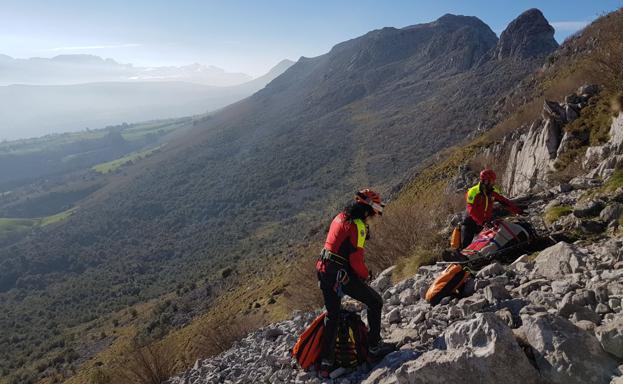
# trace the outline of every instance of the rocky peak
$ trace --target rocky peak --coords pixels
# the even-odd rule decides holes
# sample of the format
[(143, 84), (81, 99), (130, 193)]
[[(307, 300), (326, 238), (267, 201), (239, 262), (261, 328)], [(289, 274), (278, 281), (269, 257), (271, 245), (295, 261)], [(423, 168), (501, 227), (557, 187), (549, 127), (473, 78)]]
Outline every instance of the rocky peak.
[(559, 46), (554, 38), (554, 29), (548, 22), (539, 9), (531, 9), (526, 11), (513, 20), (502, 33), (494, 54), (494, 57), (499, 60), (507, 58), (523, 59), (544, 56), (554, 51)]
[(452, 26), (455, 27), (468, 25), (488, 30), (489, 28), (486, 24), (477, 17), (473, 16), (456, 15), (448, 13), (442, 16), (432, 23), (431, 24)]

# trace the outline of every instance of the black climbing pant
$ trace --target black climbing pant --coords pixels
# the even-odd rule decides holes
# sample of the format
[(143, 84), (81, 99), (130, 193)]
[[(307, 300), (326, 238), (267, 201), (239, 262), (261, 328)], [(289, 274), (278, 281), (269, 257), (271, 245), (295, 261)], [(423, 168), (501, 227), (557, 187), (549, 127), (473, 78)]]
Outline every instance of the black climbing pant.
[(465, 214), (461, 227), (461, 249), (464, 249), (470, 245), (475, 235), (481, 231), (483, 227), (479, 225), (473, 220), (469, 214)]
[[(325, 261), (326, 265), (326, 272), (318, 272), (319, 284), (323, 294), (327, 315), (325, 318), (325, 327), (322, 346), (322, 359), (334, 363), (335, 344), (340, 313), (341, 307), (341, 299), (335, 289), (337, 272), (341, 267), (330, 261)], [(349, 278), (348, 283), (342, 286), (343, 293), (363, 303), (368, 307), (367, 316), (370, 330), (368, 336), (368, 341), (369, 345), (377, 345), (380, 340), (381, 315), (383, 303), (381, 296), (371, 287), (361, 280), (351, 271), (347, 271)]]
[[(475, 235), (482, 231), (483, 227), (477, 224), (469, 214), (470, 213), (465, 212), (463, 217), (463, 221), (461, 227), (461, 249), (463, 249), (470, 245)], [(507, 216), (510, 212), (506, 209), (501, 207), (495, 207), (492, 214), (492, 219), (495, 219)]]

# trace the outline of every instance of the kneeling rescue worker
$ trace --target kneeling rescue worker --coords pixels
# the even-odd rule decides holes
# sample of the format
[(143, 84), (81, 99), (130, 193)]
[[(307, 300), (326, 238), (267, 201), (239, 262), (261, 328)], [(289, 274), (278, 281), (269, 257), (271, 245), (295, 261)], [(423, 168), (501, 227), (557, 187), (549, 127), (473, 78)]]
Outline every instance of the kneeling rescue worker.
[(367, 305), (368, 309), (367, 315), (370, 331), (368, 335), (369, 355), (374, 358), (379, 358), (395, 350), (395, 345), (381, 341), (380, 330), (383, 301), (380, 295), (365, 282), (371, 277), (369, 271), (364, 262), (364, 248), (365, 242), (369, 237), (369, 230), (366, 222), (376, 215), (382, 215), (384, 205), (379, 194), (369, 189), (364, 189), (356, 193), (355, 200), (344, 208), (332, 221), (323, 250), (316, 265), (319, 283), (323, 295), (327, 313), (321, 354), (322, 358), (320, 372), (321, 376), (327, 377), (331, 368), (334, 364), (335, 343), (341, 304), (341, 297), (345, 294)]
[(466, 194), (466, 198), (467, 208), (461, 228), (461, 250), (470, 245), (475, 234), (481, 231), (484, 225), (494, 218), (494, 202), (498, 201), (504, 205), (514, 214), (520, 214), (524, 212), (509, 200), (500, 194), (500, 190), (494, 184), (496, 179), (496, 175), (494, 171), (490, 169), (485, 169), (480, 172), (479, 183), (469, 189)]

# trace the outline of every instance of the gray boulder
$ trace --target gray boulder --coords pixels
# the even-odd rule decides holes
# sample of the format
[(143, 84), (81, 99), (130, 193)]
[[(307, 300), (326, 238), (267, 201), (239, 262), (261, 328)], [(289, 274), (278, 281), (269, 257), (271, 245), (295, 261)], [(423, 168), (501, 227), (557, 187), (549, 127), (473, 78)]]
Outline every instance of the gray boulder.
[(617, 362), (603, 350), (597, 338), (589, 333), (579, 328), (569, 321), (559, 316), (548, 314), (539, 314), (534, 316), (522, 316), (522, 324), (521, 331), (535, 352), (536, 358), (536, 364), (544, 380), (549, 383), (564, 384), (609, 383), (611, 378), (617, 367)]
[(579, 223), (579, 227), (584, 233), (591, 234), (595, 234), (603, 232), (605, 230), (606, 226), (604, 223), (594, 220), (581, 219)]
[(610, 223), (611, 221), (618, 220), (623, 213), (623, 204), (618, 203), (614, 203), (606, 206), (601, 212), (599, 216), (600, 220), (606, 223)]
[(373, 380), (365, 380), (361, 383), (411, 383), (415, 384), (444, 383), (457, 381), (464, 382), (475, 380), (480, 384), (496, 384), (500, 383), (511, 384), (541, 383), (539, 376), (515, 340), (512, 331), (499, 317), (492, 313), (476, 314), (474, 319), (455, 323), (448, 327), (444, 335), (448, 350), (435, 350), (425, 353), (418, 358), (407, 362), (392, 372), (388, 371), (386, 376), (380, 380), (378, 376)]
[(619, 376), (614, 378), (613, 378), (610, 384), (623, 384), (623, 376)]
[(484, 290), (484, 294), (487, 301), (491, 303), (495, 303), (502, 300), (510, 299), (510, 295), (504, 286), (496, 284), (488, 285)]
[(400, 302), (404, 305), (411, 305), (417, 302), (419, 298), (419, 294), (413, 289), (411, 288), (407, 288), (399, 294), (399, 298)]
[(551, 280), (564, 278), (566, 274), (578, 272), (580, 267), (586, 264), (584, 260), (586, 256), (583, 252), (579, 251), (575, 245), (569, 244), (564, 242), (560, 242), (555, 245), (548, 248), (540, 252), (535, 261), (534, 272)]
[(397, 308), (395, 308), (391, 310), (387, 315), (388, 322), (391, 324), (398, 323), (401, 321), (401, 314), (399, 309)]
[(588, 200), (586, 201), (581, 201), (577, 203), (574, 207), (573, 211), (573, 215), (579, 218), (589, 217), (593, 217), (598, 215), (605, 206), (603, 202), (599, 200)]
[(538, 289), (542, 286), (548, 284), (548, 281), (544, 279), (533, 279), (535, 280), (530, 280), (520, 285), (513, 290), (517, 292), (522, 296), (526, 296), (531, 292), (534, 290)]
[(499, 275), (505, 272), (505, 270), (503, 266), (499, 263), (495, 262), (483, 268), (478, 272), (476, 276), (480, 278), (490, 277)]
[(392, 266), (382, 271), (370, 285), (374, 288), (381, 293), (388, 289), (392, 285), (391, 280), (395, 266)]
[(584, 169), (590, 169), (595, 167), (609, 155), (610, 151), (610, 145), (602, 145), (600, 146), (593, 146), (589, 147), (586, 151), (585, 157), (582, 163)]
[(623, 317), (619, 316), (617, 319), (607, 324), (600, 326), (595, 329), (595, 334), (598, 340), (599, 340), (605, 351), (623, 360)]

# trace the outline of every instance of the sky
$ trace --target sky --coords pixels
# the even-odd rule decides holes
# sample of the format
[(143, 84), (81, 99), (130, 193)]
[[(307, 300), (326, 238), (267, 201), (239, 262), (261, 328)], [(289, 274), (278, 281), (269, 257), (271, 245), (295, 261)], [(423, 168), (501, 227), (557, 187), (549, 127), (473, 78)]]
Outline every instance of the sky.
[(527, 9), (535, 7), (540, 9), (556, 30), (556, 39), (560, 42), (602, 14), (623, 6), (623, 1), (549, 0), (545, 1), (413, 0), (254, 0), (167, 0), (109, 0), (105, 1), (83, 0), (0, 0), (0, 53), (17, 58), (52, 57), (61, 54), (92, 54), (140, 66), (184, 65), (194, 63), (214, 65), (232, 72), (242, 72), (255, 76), (261, 75), (282, 59), (296, 60), (302, 56), (311, 57), (323, 54), (336, 44), (382, 27), (400, 27), (432, 21), (447, 13), (477, 16), (499, 34), (511, 20)]

